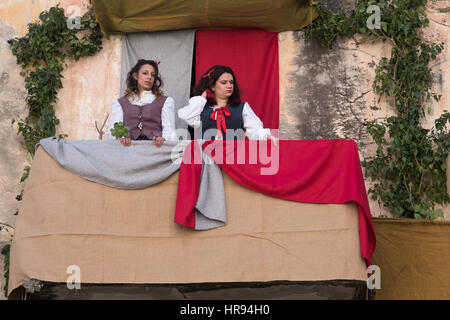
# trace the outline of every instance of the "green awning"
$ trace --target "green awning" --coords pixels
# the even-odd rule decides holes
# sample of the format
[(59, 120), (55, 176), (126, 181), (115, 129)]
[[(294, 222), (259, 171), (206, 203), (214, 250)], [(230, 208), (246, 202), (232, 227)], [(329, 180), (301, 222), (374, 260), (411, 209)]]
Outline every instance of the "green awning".
[(248, 28), (258, 28), (277, 32), (300, 29), (311, 23), (318, 15), (317, 11), (313, 5), (318, 2), (311, 0), (125, 0), (92, 0), (96, 16), (103, 33), (107, 37), (113, 33), (131, 33), (135, 32), (192, 29)]

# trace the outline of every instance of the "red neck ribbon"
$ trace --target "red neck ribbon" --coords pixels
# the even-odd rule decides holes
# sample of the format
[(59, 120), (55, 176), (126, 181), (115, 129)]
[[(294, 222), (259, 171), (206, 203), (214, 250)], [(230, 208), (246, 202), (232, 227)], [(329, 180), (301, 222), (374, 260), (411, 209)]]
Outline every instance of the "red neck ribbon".
[(217, 129), (217, 138), (221, 140), (222, 136), (221, 127), (222, 127), (224, 132), (227, 132), (225, 120), (225, 116), (230, 118), (231, 114), (228, 108), (224, 106), (224, 107), (217, 108), (211, 115), (211, 119), (216, 121)]

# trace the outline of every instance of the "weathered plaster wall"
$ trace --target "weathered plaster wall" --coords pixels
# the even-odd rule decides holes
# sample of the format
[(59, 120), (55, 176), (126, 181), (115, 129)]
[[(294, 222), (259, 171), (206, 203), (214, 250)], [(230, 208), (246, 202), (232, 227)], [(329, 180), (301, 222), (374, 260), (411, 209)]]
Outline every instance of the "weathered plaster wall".
[[(35, 1), (26, 0), (20, 1), (12, 1), (0, 0), (0, 105), (0, 138), (2, 145), (0, 172), (1, 189), (0, 200), (3, 205), (0, 208), (0, 221), (10, 224), (14, 224), (14, 214), (19, 203), (14, 199), (23, 186), (19, 185), (22, 170), (27, 163), (25, 151), (21, 150), (16, 128), (11, 128), (11, 119), (26, 116), (26, 106), (25, 102), (26, 92), (23, 79), (20, 75), (20, 70), (6, 40), (22, 36), (27, 32), (26, 25), (37, 20), (40, 12), (58, 4), (65, 9), (68, 17), (67, 7), (75, 5), (79, 7), (82, 15), (86, 11), (89, 0)], [(103, 41), (103, 50), (95, 56), (81, 59), (77, 62), (73, 60), (67, 60), (68, 67), (63, 72), (63, 88), (58, 94), (58, 102), (55, 107), (57, 117), (61, 120), (61, 124), (57, 129), (57, 133), (67, 133), (70, 139), (98, 139), (98, 134), (94, 124), (95, 119), (102, 124), (106, 112), (110, 112), (111, 103), (114, 97), (119, 94), (119, 85), (121, 50), (121, 36), (112, 36), (109, 41)]]
[[(386, 117), (394, 112), (384, 98), (379, 103), (372, 87), (375, 65), (381, 57), (390, 55), (390, 44), (381, 42), (357, 46), (352, 40), (340, 39), (331, 52), (319, 47), (317, 43), (305, 44), (301, 31), (279, 33), (280, 71), (280, 139), (353, 139), (357, 141), (361, 158), (374, 153), (374, 145), (361, 124), (367, 120)], [(39, 13), (57, 4), (66, 9), (72, 5), (78, 6), (84, 14), (89, 0), (0, 0), (0, 142), (2, 150), (0, 154), (0, 221), (14, 226), (16, 210), (19, 204), (14, 198), (23, 187), (19, 183), (23, 168), (27, 163), (25, 151), (21, 150), (17, 130), (11, 127), (11, 119), (26, 116), (24, 80), (19, 74), (20, 70), (6, 40), (24, 35), (27, 30), (27, 24), (38, 19)], [(104, 39), (102, 51), (93, 57), (84, 58), (77, 62), (69, 61), (64, 73), (63, 88), (58, 95), (59, 100), (55, 107), (57, 117), (62, 121), (57, 133), (67, 133), (70, 139), (98, 139), (94, 121), (102, 122), (106, 112), (110, 112), (111, 102), (119, 93), (121, 46), (121, 36), (113, 36), (108, 40)], [(449, 2), (444, 0), (430, 0), (427, 9), (430, 20), (430, 27), (423, 31), (423, 38), (445, 43), (445, 51), (432, 66), (435, 75), (433, 90), (443, 95), (440, 103), (432, 103), (432, 111), (424, 123), (429, 127), (444, 109), (449, 109), (450, 95), (450, 61)], [(327, 0), (321, 2), (335, 12), (348, 11), (352, 5), (352, 1)], [(370, 199), (371, 213), (375, 216), (390, 215), (375, 202)], [(0, 232), (0, 248), (9, 240), (9, 234)], [(0, 289), (3, 287), (2, 260), (0, 255)], [(450, 221), (450, 209), (446, 207), (446, 218)], [(366, 181), (366, 187), (370, 187), (370, 181)], [(0, 290), (0, 299), (4, 293)]]
[[(12, 54), (9, 46), (6, 41), (11, 38), (23, 36), (26, 32), (27, 24), (37, 18), (42, 9), (53, 5), (52, 1), (36, 1), (24, 0), (20, 1), (0, 0), (0, 143), (1, 147), (0, 158), (0, 222), (6, 223), (13, 226), (15, 221), (15, 213), (19, 204), (15, 199), (16, 195), (20, 193), (22, 187), (19, 183), (23, 168), (27, 165), (26, 154), (21, 148), (15, 129), (11, 128), (11, 120), (15, 118), (24, 117), (26, 113), (26, 106), (25, 102), (26, 92), (23, 79), (19, 74), (20, 70), (16, 63), (16, 59)], [(0, 231), (0, 251), (11, 238), (9, 232), (13, 233), (13, 229)], [(3, 293), (4, 280), (3, 267), (3, 255), (0, 255), (0, 299), (4, 298)]]
[[(376, 147), (371, 138), (364, 129), (363, 124), (367, 120), (382, 119), (394, 114), (391, 104), (383, 97), (379, 102), (373, 88), (376, 65), (382, 57), (390, 55), (391, 46), (389, 42), (380, 41), (361, 44), (357, 47), (352, 39), (339, 39), (331, 52), (321, 47), (314, 41), (306, 45), (301, 30), (279, 33), (280, 75), (280, 139), (353, 139), (357, 142), (361, 159), (374, 154)], [(449, 110), (450, 82), (450, 43), (449, 16), (450, 1), (433, 0), (428, 3), (426, 10), (430, 20), (430, 26), (422, 31), (422, 38), (435, 42), (444, 42), (445, 50), (431, 66), (434, 75), (432, 91), (442, 94), (441, 102), (430, 101), (431, 111), (424, 120), (424, 126), (430, 129), (445, 108)], [(339, 1), (327, 0), (320, 3), (335, 12), (348, 12), (352, 7), (353, 0)], [(383, 207), (369, 198), (372, 216), (391, 216)], [(446, 220), (450, 220), (450, 205), (444, 208)], [(366, 189), (373, 183), (367, 178)]]
[[(20, 69), (6, 41), (11, 38), (24, 36), (27, 31), (27, 24), (37, 21), (40, 13), (58, 4), (65, 9), (67, 16), (73, 16), (72, 12), (68, 10), (69, 6), (78, 6), (81, 15), (85, 13), (90, 0), (0, 0), (0, 142), (1, 146), (0, 161), (0, 222), (15, 226), (15, 213), (21, 203), (14, 199), (25, 185), (19, 184), (23, 169), (27, 164), (26, 153), (21, 149), (16, 127), (11, 128), (11, 119), (16, 118), (25, 118), (27, 111), (25, 102), (26, 92), (23, 79), (20, 75)], [(57, 133), (67, 133), (70, 139), (98, 139), (98, 134), (95, 128), (95, 120), (102, 124), (106, 112), (110, 112), (111, 102), (119, 93), (120, 64), (121, 54), (121, 36), (112, 36), (109, 41), (103, 41), (103, 50), (95, 56), (82, 59), (77, 62), (70, 60), (66, 61), (68, 66), (64, 71), (63, 88), (58, 94), (59, 102), (55, 105), (56, 115), (61, 121), (61, 125), (57, 128)], [(4, 277), (3, 272), (3, 256), (0, 254), (0, 300), (3, 296)], [(0, 235), (0, 250), (10, 239), (9, 233), (4, 230)], [(13, 228), (9, 232), (13, 233)]]
[[(431, 25), (422, 32), (422, 37), (428, 41), (437, 43), (444, 42), (444, 51), (431, 66), (434, 76), (432, 90), (442, 95), (441, 99), (438, 103), (433, 100), (431, 104), (431, 113), (427, 115), (423, 126), (430, 129), (433, 125), (435, 119), (439, 117), (443, 110), (447, 110), (450, 112), (450, 0), (429, 0), (427, 6), (427, 15)], [(450, 154), (447, 160), (447, 190), (450, 195)], [(443, 207), (445, 220), (450, 221), (450, 205)]]

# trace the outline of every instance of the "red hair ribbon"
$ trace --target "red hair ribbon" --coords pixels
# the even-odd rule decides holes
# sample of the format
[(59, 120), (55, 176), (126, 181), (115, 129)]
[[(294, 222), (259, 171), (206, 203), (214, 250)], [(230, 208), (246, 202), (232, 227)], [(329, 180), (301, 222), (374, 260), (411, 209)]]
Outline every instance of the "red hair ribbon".
[(211, 114), (211, 120), (215, 120), (216, 121), (217, 129), (217, 139), (222, 139), (222, 138), (221, 125), (225, 133), (226, 132), (227, 132), (225, 120), (225, 116), (230, 117), (231, 115), (229, 109), (226, 107), (221, 107), (217, 109)]
[(211, 79), (211, 74), (214, 70), (215, 69), (211, 69), (207, 74), (203, 75), (203, 78), (209, 77), (207, 78)]
[(160, 63), (160, 61), (155, 61), (158, 66)]

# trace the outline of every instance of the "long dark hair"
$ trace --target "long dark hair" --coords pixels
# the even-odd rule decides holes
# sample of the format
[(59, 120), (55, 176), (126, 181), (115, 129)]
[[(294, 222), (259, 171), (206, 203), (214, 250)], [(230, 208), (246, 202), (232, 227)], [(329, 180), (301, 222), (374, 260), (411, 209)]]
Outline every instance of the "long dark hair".
[(140, 70), (142, 66), (148, 64), (154, 67), (155, 71), (155, 78), (153, 86), (151, 90), (154, 95), (155, 95), (157, 99), (163, 96), (163, 92), (160, 88), (163, 84), (161, 77), (159, 73), (158, 64), (153, 60), (139, 59), (134, 67), (128, 72), (126, 81), (127, 87), (124, 93), (125, 97), (127, 97), (133, 94), (138, 94), (139, 92), (138, 84), (137, 80), (133, 77), (133, 73), (139, 74), (139, 70)]
[[(217, 81), (223, 73), (229, 73), (232, 75), (234, 83), (232, 95), (228, 98), (228, 106), (232, 107), (241, 104), (240, 91), (237, 81), (234, 73), (230, 67), (221, 65), (216, 65), (209, 68), (205, 73), (201, 75), (200, 79), (193, 91), (193, 95), (196, 96), (201, 95), (205, 90), (214, 86)], [(209, 98), (208, 96), (206, 106), (209, 106), (217, 104), (215, 98)]]

